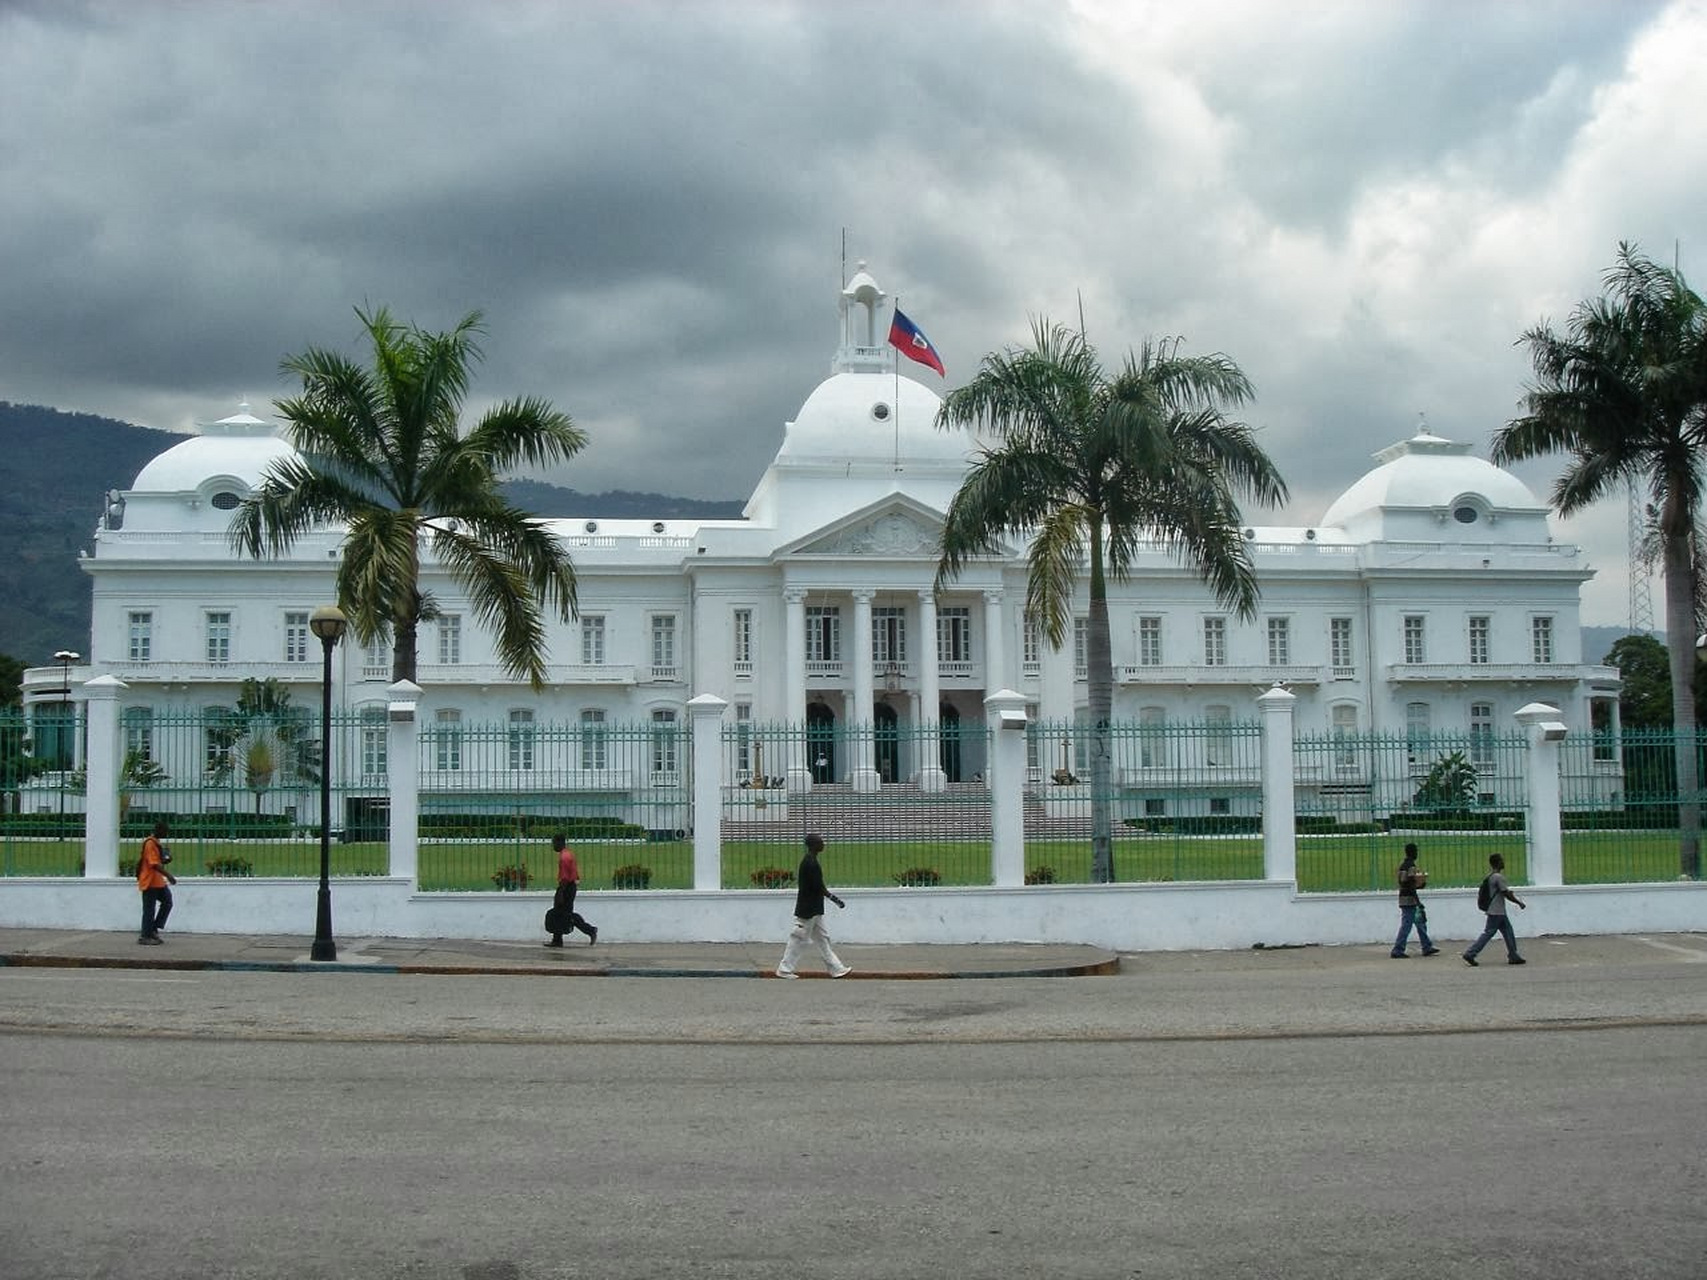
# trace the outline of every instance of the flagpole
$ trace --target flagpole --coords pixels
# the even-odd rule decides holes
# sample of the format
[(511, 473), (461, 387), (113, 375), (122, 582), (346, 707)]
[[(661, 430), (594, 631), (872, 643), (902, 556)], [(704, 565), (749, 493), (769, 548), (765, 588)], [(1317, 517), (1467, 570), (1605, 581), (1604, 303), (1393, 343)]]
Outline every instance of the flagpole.
[[(893, 468), (896, 472), (900, 472), (899, 459), (899, 422), (900, 412), (899, 367), (900, 351), (890, 342), (894, 372), (894, 411), (892, 416), (894, 424)], [(899, 314), (899, 294), (894, 297), (894, 312)]]

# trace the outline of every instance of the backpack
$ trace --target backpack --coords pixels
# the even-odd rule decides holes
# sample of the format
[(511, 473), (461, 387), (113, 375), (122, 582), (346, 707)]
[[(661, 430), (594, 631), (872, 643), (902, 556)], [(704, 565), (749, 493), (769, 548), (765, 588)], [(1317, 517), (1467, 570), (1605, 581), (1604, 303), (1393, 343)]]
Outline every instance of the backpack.
[(1477, 909), (1483, 912), (1487, 912), (1492, 902), (1494, 896), (1492, 884), (1493, 877), (1491, 874), (1480, 883), (1477, 894)]

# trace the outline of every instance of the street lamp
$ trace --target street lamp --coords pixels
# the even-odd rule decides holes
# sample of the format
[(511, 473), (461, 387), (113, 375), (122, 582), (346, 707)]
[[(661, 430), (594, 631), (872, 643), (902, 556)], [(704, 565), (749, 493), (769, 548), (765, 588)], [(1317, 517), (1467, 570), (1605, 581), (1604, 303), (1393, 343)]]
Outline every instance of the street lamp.
[(323, 651), (322, 688), (320, 870), (316, 916), (316, 931), (310, 955), (312, 961), (334, 961), (337, 957), (332, 931), (329, 874), (330, 850), (329, 842), (330, 808), (332, 652), (348, 626), (346, 616), (335, 606), (323, 606), (313, 611), (309, 621), (310, 631), (321, 640)]
[[(69, 763), (68, 755), (75, 759), (75, 736), (68, 728), (68, 723), (72, 720), (69, 695), (69, 666), (80, 659), (80, 654), (74, 651), (61, 649), (54, 654), (54, 659), (62, 666), (62, 696), (56, 747), (56, 763), (59, 768), (59, 836), (63, 837), (66, 802), (66, 774)], [(69, 753), (66, 746), (68, 735), (72, 744)]]

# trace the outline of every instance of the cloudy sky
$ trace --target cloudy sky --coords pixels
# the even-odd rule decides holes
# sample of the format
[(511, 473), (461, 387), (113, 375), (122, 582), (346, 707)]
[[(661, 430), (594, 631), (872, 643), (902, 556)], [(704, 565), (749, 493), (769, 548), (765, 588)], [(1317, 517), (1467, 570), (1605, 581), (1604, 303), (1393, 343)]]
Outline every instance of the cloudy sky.
[[(1252, 520), (1306, 524), (1418, 420), (1479, 450), (1515, 410), (1529, 367), (1517, 335), (1594, 293), (1622, 238), (1707, 282), (1707, 141), (1698, 76), (1707, 54), (1704, 0), (1041, 0), (838, 4), (756, 0), (433, 3), (0, 0), (0, 399), (91, 412), (178, 431), (287, 393), (278, 360), (310, 344), (357, 350), (354, 307), (369, 301), (433, 329), (480, 308), (488, 326), (476, 404), (517, 394), (545, 395), (590, 432), (592, 445), (556, 483), (744, 499), (833, 354), (842, 240), (933, 338), (957, 386), (987, 352), (1024, 340), (1032, 316), (1084, 320), (1110, 364), (1152, 334), (1235, 357), (1258, 388), (1249, 416), (1292, 487), (1291, 507)], [(1560, 530), (1588, 547), (1601, 577), (1585, 592), (1585, 621), (1620, 624), (1627, 615), (1623, 506), (1615, 503)], [(1554, 463), (1520, 473), (1545, 495)]]

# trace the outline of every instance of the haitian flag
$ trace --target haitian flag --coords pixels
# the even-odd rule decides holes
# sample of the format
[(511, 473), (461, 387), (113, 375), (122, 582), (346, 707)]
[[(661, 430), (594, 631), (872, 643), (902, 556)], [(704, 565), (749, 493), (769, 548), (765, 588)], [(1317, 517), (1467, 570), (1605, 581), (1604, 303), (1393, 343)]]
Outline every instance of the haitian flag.
[(944, 366), (930, 341), (914, 323), (896, 307), (894, 311), (888, 342), (910, 359), (933, 369), (942, 377), (946, 377)]

